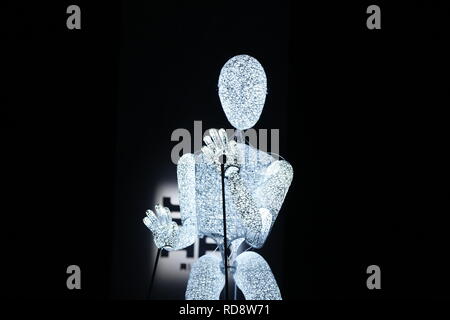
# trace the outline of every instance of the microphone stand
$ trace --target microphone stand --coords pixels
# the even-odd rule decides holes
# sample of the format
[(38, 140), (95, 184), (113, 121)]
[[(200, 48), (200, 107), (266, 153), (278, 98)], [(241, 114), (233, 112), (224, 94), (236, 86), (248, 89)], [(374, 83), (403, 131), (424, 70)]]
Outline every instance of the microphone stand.
[(229, 300), (228, 291), (228, 263), (227, 250), (228, 246), (227, 241), (226, 217), (225, 194), (225, 186), (224, 167), (224, 163), (226, 163), (226, 156), (224, 155), (222, 156), (221, 167), (221, 171), (222, 193), (222, 198), (223, 220), (223, 238), (224, 236), (223, 244), (224, 248), (223, 249), (223, 253), (222, 253), (224, 265), (225, 273), (225, 300)]

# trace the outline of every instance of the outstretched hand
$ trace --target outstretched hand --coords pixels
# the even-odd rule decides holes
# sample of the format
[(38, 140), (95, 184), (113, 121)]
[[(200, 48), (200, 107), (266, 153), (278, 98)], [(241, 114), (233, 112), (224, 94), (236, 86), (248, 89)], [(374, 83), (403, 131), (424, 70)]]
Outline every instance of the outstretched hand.
[(171, 219), (170, 211), (167, 207), (163, 207), (157, 204), (155, 207), (156, 214), (151, 210), (146, 210), (146, 216), (143, 220), (144, 224), (152, 231), (154, 238), (155, 245), (159, 248), (168, 247), (172, 247), (172, 236), (174, 232), (179, 226)]

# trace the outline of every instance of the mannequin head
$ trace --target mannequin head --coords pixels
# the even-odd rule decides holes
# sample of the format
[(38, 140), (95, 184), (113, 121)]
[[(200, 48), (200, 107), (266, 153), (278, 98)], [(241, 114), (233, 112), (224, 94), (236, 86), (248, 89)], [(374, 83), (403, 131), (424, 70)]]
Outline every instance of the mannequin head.
[(220, 73), (218, 85), (219, 95), (222, 107), (228, 120), (235, 129), (244, 130), (253, 127), (260, 117), (265, 101), (267, 90), (267, 82), (266, 75), (262, 66), (255, 58), (247, 55), (237, 55), (228, 60), (222, 68)]

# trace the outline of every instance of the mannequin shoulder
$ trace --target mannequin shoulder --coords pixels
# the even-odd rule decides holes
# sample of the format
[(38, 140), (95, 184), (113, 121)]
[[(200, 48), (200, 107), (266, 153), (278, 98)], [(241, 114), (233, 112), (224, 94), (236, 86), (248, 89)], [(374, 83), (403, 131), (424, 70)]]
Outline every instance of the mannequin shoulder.
[(268, 166), (265, 172), (265, 175), (269, 177), (274, 176), (279, 176), (284, 179), (288, 181), (292, 181), (293, 175), (293, 168), (289, 162), (285, 160), (275, 160)]
[(194, 154), (190, 153), (186, 153), (179, 159), (177, 164), (178, 168), (180, 166), (191, 165), (195, 164), (195, 158)]
[(195, 171), (195, 158), (194, 154), (188, 153), (182, 156), (178, 161), (177, 166), (177, 175), (180, 176), (184, 176), (193, 174)]

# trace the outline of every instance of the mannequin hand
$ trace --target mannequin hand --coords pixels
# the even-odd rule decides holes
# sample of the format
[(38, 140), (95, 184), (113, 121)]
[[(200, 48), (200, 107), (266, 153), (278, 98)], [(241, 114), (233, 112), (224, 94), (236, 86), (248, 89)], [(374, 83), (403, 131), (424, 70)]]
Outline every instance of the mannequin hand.
[[(209, 132), (210, 135), (204, 138), (205, 146), (202, 147), (202, 151), (206, 157), (207, 161), (212, 165), (213, 163), (220, 172), (221, 156), (224, 155), (226, 156), (226, 162), (224, 165), (226, 172), (229, 167), (230, 170), (235, 170), (239, 171), (242, 163), (240, 155), (238, 150), (236, 141), (228, 139), (226, 131), (223, 129), (218, 130), (214, 129), (210, 129)], [(237, 168), (233, 169), (231, 167)]]
[(171, 218), (170, 211), (167, 207), (163, 207), (157, 204), (155, 207), (156, 214), (151, 210), (147, 210), (146, 213), (147, 216), (143, 219), (144, 224), (152, 231), (154, 239), (155, 245), (159, 248), (168, 247), (172, 247), (173, 237), (176, 231), (179, 227)]

